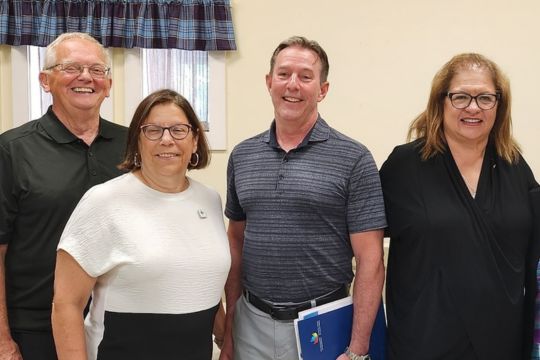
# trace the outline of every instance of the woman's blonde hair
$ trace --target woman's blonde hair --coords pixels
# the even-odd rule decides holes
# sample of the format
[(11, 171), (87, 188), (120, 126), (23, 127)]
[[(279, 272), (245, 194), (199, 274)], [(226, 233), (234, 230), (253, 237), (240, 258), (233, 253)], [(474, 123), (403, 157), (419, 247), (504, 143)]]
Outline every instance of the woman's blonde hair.
[(422, 156), (424, 160), (444, 151), (446, 141), (444, 135), (443, 121), (444, 117), (444, 102), (448, 92), (450, 84), (455, 75), (461, 70), (476, 67), (489, 71), (499, 97), (496, 110), (496, 119), (490, 135), (494, 142), (498, 155), (510, 163), (515, 163), (519, 158), (520, 148), (512, 135), (511, 112), (511, 94), (509, 81), (494, 62), (482, 55), (474, 53), (463, 53), (455, 56), (438, 71), (433, 80), (427, 108), (411, 123), (408, 133), (407, 140), (423, 139)]

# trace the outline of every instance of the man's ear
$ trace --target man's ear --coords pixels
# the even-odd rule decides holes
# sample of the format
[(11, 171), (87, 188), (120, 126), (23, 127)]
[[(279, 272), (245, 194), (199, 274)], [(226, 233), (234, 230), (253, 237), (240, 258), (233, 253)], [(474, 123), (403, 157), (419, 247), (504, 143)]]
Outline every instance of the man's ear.
[(44, 91), (46, 92), (50, 92), (50, 90), (48, 74), (43, 72), (40, 72), (39, 77), (40, 84)]
[(330, 82), (326, 81), (325, 82), (321, 84), (321, 90), (318, 97), (318, 102), (322, 101), (324, 99), (328, 92), (329, 88), (329, 83)]
[(106, 95), (104, 95), (108, 98), (110, 95), (110, 93), (112, 85), (112, 78), (109, 78), (108, 81), (109, 81), (109, 85), (107, 90), (106, 91)]
[(267, 74), (265, 77), (266, 85), (269, 92), (271, 90), (272, 82), (272, 76), (271, 74)]

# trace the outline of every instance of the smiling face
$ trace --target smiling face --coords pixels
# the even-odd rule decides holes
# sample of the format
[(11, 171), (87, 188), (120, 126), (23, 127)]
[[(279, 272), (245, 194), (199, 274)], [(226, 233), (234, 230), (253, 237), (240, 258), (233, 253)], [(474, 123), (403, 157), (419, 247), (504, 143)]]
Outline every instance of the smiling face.
[[(191, 130), (185, 139), (179, 140), (172, 138), (169, 131), (165, 130), (161, 139), (157, 140), (148, 140), (142, 132), (142, 130), (139, 136), (139, 151), (141, 158), (141, 171), (143, 176), (150, 184), (157, 185), (157, 189), (167, 187), (167, 184), (174, 183), (183, 184), (188, 165), (192, 155), (197, 149), (197, 136)], [(143, 125), (150, 124), (166, 127), (181, 124), (190, 124), (184, 112), (176, 105), (172, 103), (155, 105), (151, 110)]]
[[(476, 144), (485, 146), (495, 122), (497, 111), (497, 105), (488, 110), (483, 110), (478, 107), (477, 103), (473, 100), (468, 107), (461, 109), (457, 109), (451, 104), (450, 99), (446, 96), (444, 106), (444, 134), (448, 143), (460, 143), (472, 145)], [(453, 78), (449, 87), (448, 92), (455, 93), (465, 93), (474, 96), (487, 93), (494, 94), (497, 92), (490, 73), (487, 69), (474, 65), (459, 70)]]
[[(40, 81), (44, 90), (51, 93), (53, 100), (53, 110), (59, 117), (63, 116), (73, 118), (82, 111), (92, 115), (99, 114), (101, 104), (105, 98), (109, 96), (112, 82), (109, 76), (101, 79), (93, 79), (86, 68), (81, 74), (69, 74), (63, 71), (58, 68), (54, 68), (40, 73)], [(107, 66), (106, 61), (101, 50), (98, 45), (87, 40), (78, 38), (72, 38), (59, 43), (56, 49), (56, 64), (71, 63), (76, 63), (84, 65), (91, 65), (98, 64)]]
[(266, 83), (271, 96), (274, 107), (276, 122), (292, 122), (300, 126), (316, 120), (318, 115), (317, 104), (324, 99), (328, 90), (328, 82), (321, 83), (321, 63), (316, 53), (310, 50), (296, 46), (292, 46), (284, 49), (277, 55), (274, 67), (272, 73), (266, 76)]

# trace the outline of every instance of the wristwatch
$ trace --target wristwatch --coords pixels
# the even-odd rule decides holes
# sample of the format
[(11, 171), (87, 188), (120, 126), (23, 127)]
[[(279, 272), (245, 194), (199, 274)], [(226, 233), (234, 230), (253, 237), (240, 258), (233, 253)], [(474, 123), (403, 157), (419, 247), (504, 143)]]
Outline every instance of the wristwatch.
[(345, 351), (345, 353), (349, 358), (351, 360), (371, 360), (371, 358), (369, 354), (361, 355), (359, 355), (353, 352), (347, 347)]

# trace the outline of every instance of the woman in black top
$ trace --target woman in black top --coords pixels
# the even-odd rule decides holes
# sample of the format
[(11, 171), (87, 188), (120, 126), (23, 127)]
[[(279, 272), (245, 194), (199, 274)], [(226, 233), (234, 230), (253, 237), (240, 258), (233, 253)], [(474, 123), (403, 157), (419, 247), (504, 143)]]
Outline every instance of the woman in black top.
[(380, 170), (389, 227), (390, 245), (387, 281), (387, 308), (389, 332), (389, 359), (521, 359), (525, 352), (523, 341), (525, 334), (524, 310), (533, 311), (525, 305), (524, 288), (529, 292), (529, 285), (525, 279), (528, 267), (534, 270), (534, 257), (530, 250), (533, 221), (531, 209), (530, 191), (538, 186), (511, 133), (510, 89), (508, 81), (493, 62), (478, 54), (460, 54), (451, 59), (435, 76), (427, 108), (411, 125), (408, 136), (416, 141), (395, 148)]

